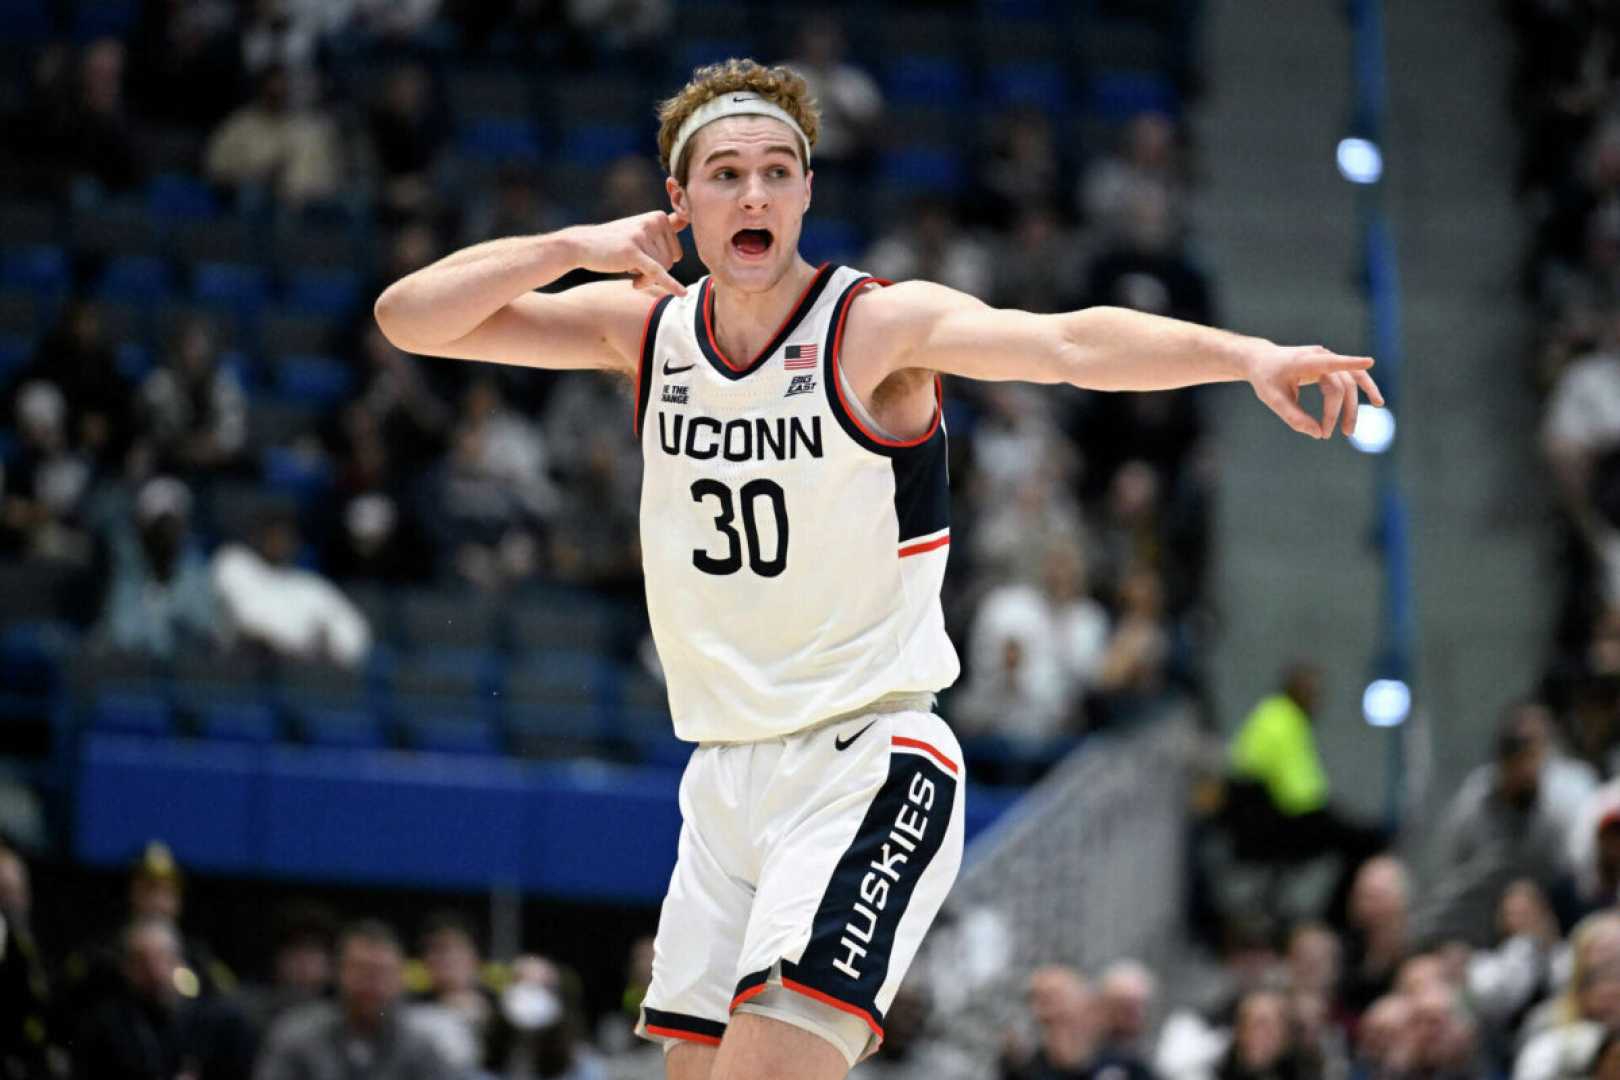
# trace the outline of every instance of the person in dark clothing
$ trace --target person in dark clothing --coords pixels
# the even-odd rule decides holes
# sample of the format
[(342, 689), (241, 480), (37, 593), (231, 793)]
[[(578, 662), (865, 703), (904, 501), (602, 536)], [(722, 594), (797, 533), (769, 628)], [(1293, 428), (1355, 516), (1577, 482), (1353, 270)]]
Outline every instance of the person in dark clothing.
[(30, 926), (31, 894), (27, 867), (20, 855), (0, 843), (0, 1075), (10, 1080), (43, 1080), (54, 1075), (52, 1062), (61, 1060), (62, 1052), (52, 1044), (50, 985)]
[(1287, 1004), (1282, 995), (1272, 991), (1260, 990), (1245, 995), (1238, 1005), (1232, 1043), (1216, 1074), (1219, 1080), (1305, 1080), (1313, 1075), (1297, 1052), (1289, 1023)]
[(12, 380), (4, 415), (13, 415), (16, 390), (36, 381), (55, 385), (67, 404), (66, 432), (70, 446), (94, 460), (103, 471), (117, 466), (128, 448), (132, 432), (131, 386), (118, 370), (115, 354), (106, 339), (99, 306), (93, 301), (77, 297), (66, 305), (61, 318), (40, 342), (33, 358)]
[(183, 1074), (190, 1080), (239, 1080), (251, 1071), (255, 1050), (253, 1034), (244, 1017), (222, 998), (197, 998), (198, 982), (180, 962), (180, 939), (172, 923), (158, 916), (144, 916), (129, 925), (123, 935), (122, 984), (117, 993), (101, 1001), (82, 1018), (73, 1047), (75, 1076), (87, 1080), (117, 1077), (121, 1080), (173, 1080)]

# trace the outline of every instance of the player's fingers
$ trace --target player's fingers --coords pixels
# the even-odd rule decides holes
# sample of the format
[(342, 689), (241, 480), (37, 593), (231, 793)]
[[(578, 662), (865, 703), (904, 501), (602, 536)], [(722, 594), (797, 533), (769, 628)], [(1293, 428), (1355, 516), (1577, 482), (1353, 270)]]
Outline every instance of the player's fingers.
[(1359, 395), (1358, 385), (1351, 375), (1341, 374), (1335, 377), (1343, 380), (1346, 384), (1346, 394), (1343, 412), (1342, 432), (1347, 437), (1353, 436), (1355, 430), (1359, 406)]
[(1272, 390), (1261, 396), (1264, 403), (1296, 432), (1315, 438), (1320, 437), (1320, 429), (1316, 421), (1307, 414), (1291, 396), (1285, 393)]
[(1381, 407), (1385, 404), (1381, 391), (1370, 375), (1363, 371), (1358, 371), (1351, 374), (1358, 386), (1365, 392), (1372, 403)]
[(1297, 381), (1302, 384), (1315, 381), (1323, 375), (1334, 372), (1366, 370), (1374, 365), (1373, 358), (1362, 356), (1342, 356), (1320, 347), (1313, 347), (1297, 353), (1289, 366)]
[(671, 241), (661, 217), (647, 225), (634, 242), (637, 249), (666, 268), (672, 266), (675, 261)]
[(640, 263), (640, 272), (644, 279), (649, 283), (649, 287), (657, 288), (681, 297), (686, 296), (686, 289), (668, 273), (666, 269), (650, 256), (643, 254)]
[(1345, 396), (1344, 387), (1334, 375), (1330, 374), (1323, 377), (1319, 384), (1322, 396), (1321, 438), (1327, 439), (1331, 437), (1339, 419)]

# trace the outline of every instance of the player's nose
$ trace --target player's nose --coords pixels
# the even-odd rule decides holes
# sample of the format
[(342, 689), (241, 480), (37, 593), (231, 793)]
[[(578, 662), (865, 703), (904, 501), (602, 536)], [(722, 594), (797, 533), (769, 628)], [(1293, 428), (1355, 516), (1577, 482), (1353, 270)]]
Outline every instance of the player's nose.
[(749, 210), (762, 210), (768, 207), (770, 201), (768, 188), (763, 179), (757, 174), (750, 174), (741, 185), (740, 197), (742, 208)]

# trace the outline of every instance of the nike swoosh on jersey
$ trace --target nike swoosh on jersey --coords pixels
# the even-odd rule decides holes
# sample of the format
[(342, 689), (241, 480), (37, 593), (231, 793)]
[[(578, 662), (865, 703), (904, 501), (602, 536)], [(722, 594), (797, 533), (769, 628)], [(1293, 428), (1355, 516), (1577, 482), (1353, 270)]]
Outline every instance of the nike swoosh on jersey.
[(854, 734), (847, 738), (839, 737), (835, 737), (835, 750), (842, 751), (848, 748), (855, 740), (859, 738), (877, 722), (874, 720)]
[(667, 358), (663, 366), (663, 374), (667, 376), (682, 373), (695, 367), (695, 364), (689, 364), (682, 367), (674, 368), (671, 367)]

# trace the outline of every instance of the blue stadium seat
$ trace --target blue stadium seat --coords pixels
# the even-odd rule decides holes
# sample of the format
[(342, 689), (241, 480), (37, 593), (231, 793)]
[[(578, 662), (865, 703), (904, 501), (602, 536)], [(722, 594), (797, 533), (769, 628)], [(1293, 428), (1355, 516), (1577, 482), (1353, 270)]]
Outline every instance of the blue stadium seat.
[(10, 335), (0, 336), (0, 386), (5, 386), (29, 361), (33, 353), (33, 345), (28, 339)]
[(845, 262), (856, 258), (865, 248), (863, 233), (858, 224), (852, 221), (836, 218), (807, 216), (803, 223), (800, 241), (800, 251), (811, 264), (826, 262)]
[(604, 166), (623, 156), (636, 153), (644, 148), (646, 143), (641, 132), (631, 125), (592, 124), (572, 127), (563, 132), (560, 153), (561, 159), (571, 165), (585, 167)]
[(304, 355), (280, 357), (274, 364), (276, 392), (283, 398), (332, 408), (340, 403), (353, 391), (354, 374), (347, 366), (331, 357)]
[(134, 26), (140, 14), (140, 0), (91, 0), (77, 5), (73, 27), (73, 36), (76, 41), (89, 42), (104, 37), (122, 38), (127, 36)]
[(354, 271), (301, 269), (292, 272), (288, 279), (285, 294), (285, 303), (288, 308), (304, 313), (337, 317), (348, 316), (360, 306), (363, 283), (360, 275)]
[(306, 741), (316, 746), (362, 749), (380, 749), (386, 747), (388, 742), (386, 728), (379, 716), (369, 709), (348, 707), (306, 706), (298, 710), (300, 728)]
[(1070, 98), (1069, 80), (1064, 68), (1054, 63), (1019, 63), (993, 66), (986, 74), (985, 95), (989, 104), (1002, 107), (1011, 106), (1036, 107), (1055, 113), (1066, 109)]
[(1180, 111), (1180, 101), (1173, 80), (1157, 71), (1102, 71), (1090, 78), (1087, 88), (1087, 105), (1090, 111), (1105, 120), (1122, 122), (1139, 113), (1154, 112), (1177, 116)]
[(219, 262), (206, 262), (195, 265), (193, 273), (193, 294), (196, 301), (207, 307), (228, 310), (242, 318), (250, 320), (255, 319), (268, 300), (270, 285), (269, 272), (262, 267), (241, 263)]
[(501, 742), (498, 730), (490, 720), (473, 716), (426, 714), (406, 716), (403, 726), (410, 747), (417, 750), (460, 754), (491, 755), (501, 753)]
[(540, 160), (542, 145), (537, 127), (528, 120), (497, 117), (483, 117), (470, 120), (462, 126), (458, 139), (460, 153), (476, 161), (494, 163), (536, 163)]
[(90, 724), (96, 731), (156, 736), (169, 734), (173, 727), (173, 711), (169, 701), (162, 696), (152, 693), (129, 690), (103, 692), (96, 697), (91, 710)]
[(119, 343), (115, 350), (115, 362), (120, 375), (133, 384), (141, 382), (150, 372), (154, 364), (151, 350), (141, 343), (126, 340)]
[(66, 249), (52, 245), (28, 245), (7, 248), (0, 252), (0, 286), (18, 289), (26, 289), (40, 296), (59, 297), (65, 295), (70, 289), (72, 281), (71, 260)]
[(902, 146), (883, 155), (880, 169), (881, 179), (886, 184), (938, 193), (950, 193), (960, 191), (965, 184), (966, 172), (961, 156), (954, 150), (940, 147)]
[(428, 696), (452, 699), (470, 709), (489, 709), (496, 700), (494, 693), (501, 680), (502, 664), (499, 654), (490, 649), (473, 647), (438, 647), (414, 653), (399, 665), (392, 678), (392, 690), (401, 699)]
[(51, 0), (0, 0), (0, 41), (17, 42), (40, 42), (50, 38), (54, 29), (51, 11)]
[(723, 61), (730, 58), (740, 58), (755, 55), (756, 51), (751, 43), (744, 39), (732, 38), (701, 38), (682, 41), (675, 51), (676, 72), (684, 81), (695, 68)]
[(201, 180), (182, 173), (164, 173), (153, 178), (147, 186), (147, 204), (149, 212), (158, 218), (179, 220), (212, 218), (219, 213), (218, 202), (209, 186)]
[(286, 447), (271, 447), (266, 449), (261, 459), (262, 475), (266, 488), (271, 491), (290, 495), (304, 502), (309, 502), (325, 494), (331, 489), (333, 478), (330, 463), (323, 459)]
[(121, 255), (108, 260), (97, 283), (95, 291), (97, 297), (105, 300), (138, 304), (152, 304), (165, 302), (174, 295), (174, 275), (168, 261), (154, 256), (138, 255)]
[(607, 673), (601, 657), (595, 653), (555, 649), (522, 658), (514, 663), (507, 672), (503, 696), (516, 704), (556, 704), (584, 706), (595, 703), (603, 697)]
[(197, 716), (197, 732), (201, 737), (214, 740), (260, 744), (268, 744), (280, 738), (281, 728), (277, 714), (269, 704), (259, 701), (211, 702), (199, 710)]
[(970, 79), (967, 67), (955, 57), (903, 54), (896, 57), (882, 71), (881, 75), (885, 90), (893, 105), (911, 104), (945, 106), (961, 105), (969, 99)]

